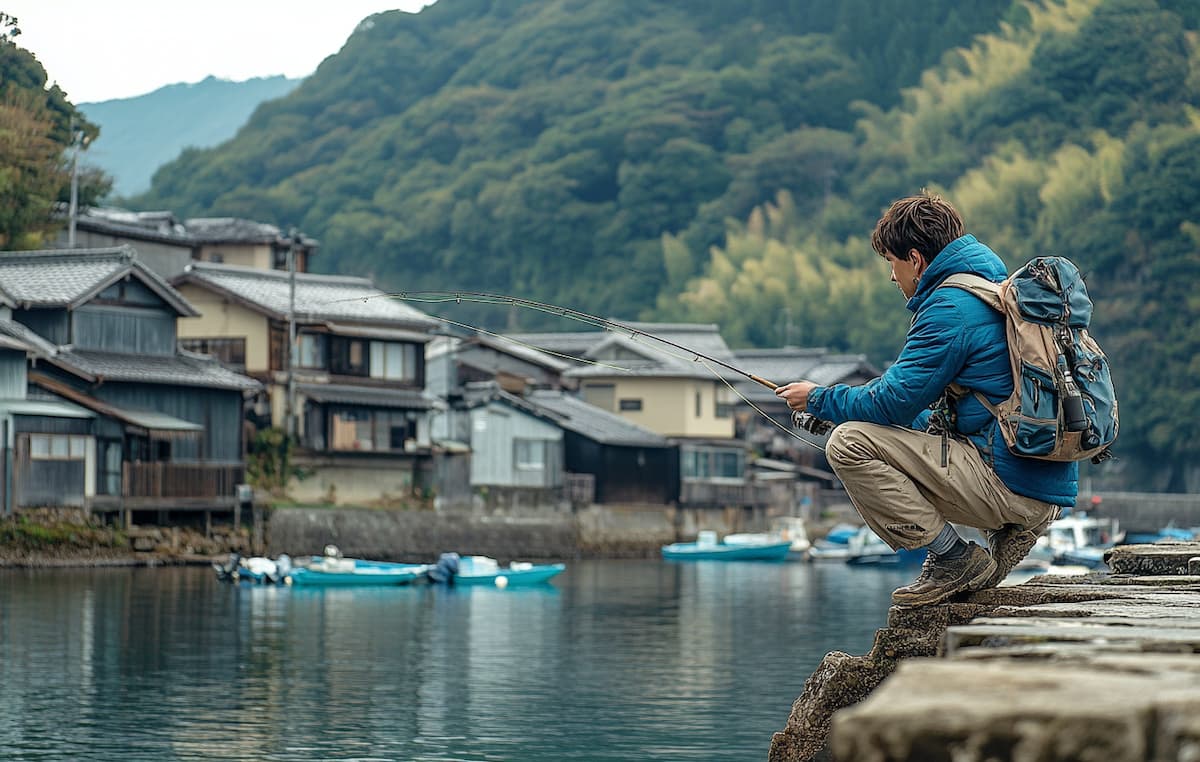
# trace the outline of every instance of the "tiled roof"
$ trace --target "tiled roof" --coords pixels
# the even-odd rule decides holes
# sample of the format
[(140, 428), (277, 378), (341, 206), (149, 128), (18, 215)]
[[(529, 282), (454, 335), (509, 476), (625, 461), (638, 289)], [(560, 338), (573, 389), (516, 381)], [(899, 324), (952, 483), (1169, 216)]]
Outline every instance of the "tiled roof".
[(56, 354), (58, 350), (55, 345), (47, 341), (22, 324), (15, 321), (0, 319), (0, 334), (9, 337), (22, 345), (26, 348), (31, 349), (37, 354), (44, 357), (50, 357)]
[(589, 349), (597, 344), (609, 335), (607, 331), (587, 331), (583, 332), (562, 332), (520, 333), (506, 334), (505, 338), (528, 345), (538, 350), (553, 352), (574, 357), (582, 357)]
[(549, 412), (561, 427), (603, 444), (650, 447), (671, 447), (667, 439), (650, 430), (632, 423), (623, 417), (590, 404), (572, 395), (557, 391), (537, 390), (525, 395), (524, 400), (535, 408)]
[[(295, 294), (296, 318), (298, 322), (354, 321), (429, 329), (438, 325), (437, 321), (425, 313), (389, 297), (366, 278), (297, 273)], [(193, 262), (175, 282), (197, 284), (225, 294), (282, 320), (286, 318), (289, 306), (290, 277), (287, 272), (199, 262)]]
[[(856, 375), (871, 377), (880, 373), (862, 354), (831, 354), (825, 348), (778, 348), (739, 350), (735, 352), (735, 365), (766, 380), (782, 385), (796, 380), (808, 380), (823, 385), (840, 383)], [(756, 403), (776, 399), (773, 391), (749, 379), (742, 379), (734, 385), (740, 393)]]
[[(189, 235), (198, 243), (246, 243), (285, 244), (290, 243), (290, 237), (274, 225), (241, 218), (229, 217), (212, 218), (191, 218), (186, 220), (185, 227)], [(314, 246), (319, 242), (300, 234), (298, 243), (308, 246)]]
[(429, 409), (437, 406), (437, 401), (420, 391), (388, 388), (325, 384), (297, 384), (297, 389), (306, 396), (319, 402), (392, 408), (397, 409)]
[(186, 352), (170, 355), (124, 354), (86, 350), (60, 349), (53, 363), (92, 380), (102, 380), (250, 390), (261, 388), (259, 382), (229, 370), (207, 356)]
[(80, 229), (141, 240), (147, 240), (182, 246), (191, 246), (192, 242), (184, 227), (171, 212), (163, 211), (138, 212), (112, 207), (86, 207), (76, 216), (76, 224)]
[(497, 337), (479, 334), (466, 338), (445, 336), (435, 339), (427, 348), (426, 355), (428, 360), (447, 354), (467, 350), (476, 345), (510, 356), (531, 364), (558, 372), (571, 368), (575, 364), (570, 361), (532, 347), (517, 343), (505, 336)]
[(158, 275), (140, 263), (134, 250), (129, 245), (105, 248), (17, 252), (0, 254), (0, 302), (6, 302), (13, 306), (40, 307), (73, 307), (85, 302), (109, 285), (128, 275), (137, 277), (183, 315), (194, 316), (200, 314), (180, 294)]
[(640, 377), (690, 378), (735, 380), (743, 377), (706, 357), (732, 364), (735, 358), (713, 324), (675, 324), (625, 323), (632, 331), (613, 331), (585, 353), (585, 358), (603, 363), (574, 369), (564, 375), (580, 378), (609, 377), (626, 374), (609, 366), (626, 369), (628, 375)]

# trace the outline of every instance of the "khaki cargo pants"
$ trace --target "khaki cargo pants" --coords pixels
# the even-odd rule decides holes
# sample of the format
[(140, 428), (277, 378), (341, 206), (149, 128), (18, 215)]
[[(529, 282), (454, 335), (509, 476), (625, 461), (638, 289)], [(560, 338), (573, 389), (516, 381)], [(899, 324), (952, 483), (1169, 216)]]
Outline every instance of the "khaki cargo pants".
[(928, 544), (938, 535), (947, 521), (984, 530), (995, 530), (1007, 523), (1034, 525), (1045, 520), (1054, 505), (1015, 494), (1007, 488), (971, 443), (948, 438), (947, 465), (942, 467), (942, 437), (901, 427), (850, 421), (835, 427), (826, 446), (827, 458), (866, 524), (894, 549), (914, 549)]

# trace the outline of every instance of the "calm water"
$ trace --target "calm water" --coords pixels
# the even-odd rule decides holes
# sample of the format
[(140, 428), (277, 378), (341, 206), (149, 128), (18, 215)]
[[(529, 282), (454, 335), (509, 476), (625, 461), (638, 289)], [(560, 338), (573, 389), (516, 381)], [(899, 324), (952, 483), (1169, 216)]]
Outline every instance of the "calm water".
[(916, 572), (854, 568), (840, 564), (689, 562), (654, 561), (575, 561), (552, 585), (535, 589), (446, 589), (437, 587), (321, 590), (223, 585), (207, 568), (0, 571), (0, 754), (4, 759), (201, 760), (764, 760), (772, 732), (783, 728), (792, 702), (821, 657), (832, 649), (864, 654), (885, 618), (890, 592)]

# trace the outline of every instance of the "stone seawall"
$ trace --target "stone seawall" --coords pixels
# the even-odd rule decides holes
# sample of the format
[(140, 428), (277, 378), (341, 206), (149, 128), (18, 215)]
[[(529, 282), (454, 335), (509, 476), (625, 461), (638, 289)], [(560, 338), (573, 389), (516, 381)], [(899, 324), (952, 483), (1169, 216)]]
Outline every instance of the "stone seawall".
[(386, 560), (426, 562), (445, 552), (487, 555), (502, 560), (546, 560), (586, 558), (657, 558), (662, 545), (684, 539), (694, 539), (700, 529), (712, 529), (722, 535), (739, 531), (762, 531), (768, 518), (748, 521), (746, 512), (738, 509), (682, 509), (667, 505), (606, 505), (572, 506), (520, 505), (504, 501), (491, 503), (485, 509), (472, 512), (336, 508), (277, 508), (266, 513), (264, 536), (266, 554), (274, 556), (284, 552), (297, 557), (321, 552), (326, 544), (335, 544), (347, 556)]
[(1074, 577), (1039, 576), (1023, 584), (983, 591), (944, 605), (915, 608), (893, 607), (870, 652), (862, 657), (836, 652), (827, 655), (805, 685), (783, 729), (771, 738), (770, 762), (802, 762), (818, 759), (876, 762), (960, 762), (1090, 760), (1110, 762), (1200, 760), (1200, 543), (1117, 547), (1106, 556), (1111, 572)]

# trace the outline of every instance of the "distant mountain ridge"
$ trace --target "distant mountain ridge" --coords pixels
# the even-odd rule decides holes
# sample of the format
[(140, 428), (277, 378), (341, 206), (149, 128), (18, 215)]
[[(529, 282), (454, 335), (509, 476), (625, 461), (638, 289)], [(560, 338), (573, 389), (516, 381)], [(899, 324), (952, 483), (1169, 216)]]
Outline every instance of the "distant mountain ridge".
[(261, 102), (288, 95), (302, 80), (279, 75), (236, 82), (211, 76), (197, 83), (171, 84), (137, 97), (79, 104), (80, 110), (101, 128), (100, 136), (87, 152), (86, 161), (101, 168), (114, 177), (114, 194), (128, 196), (148, 190), (154, 172), (188, 147), (205, 148), (215, 146), (234, 136)]

